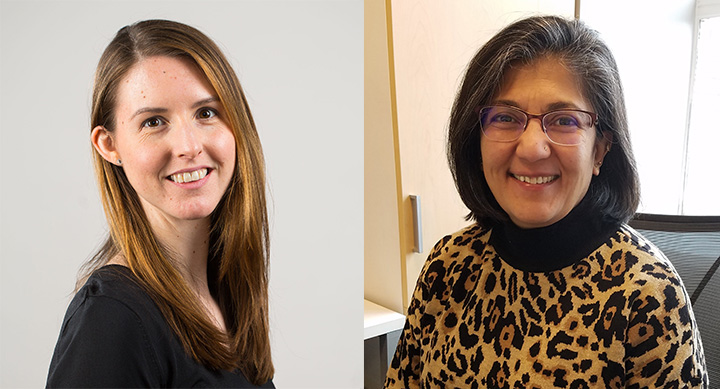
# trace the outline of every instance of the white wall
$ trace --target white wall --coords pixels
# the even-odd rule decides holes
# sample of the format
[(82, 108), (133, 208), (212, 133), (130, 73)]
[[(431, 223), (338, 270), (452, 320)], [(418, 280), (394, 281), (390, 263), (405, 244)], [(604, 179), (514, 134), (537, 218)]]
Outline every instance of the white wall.
[(271, 211), (271, 334), (276, 372), (275, 385), (286, 388), (360, 387), (362, 378), (362, 224), (363, 70), (362, 1), (151, 1), (0, 1), (0, 325), (0, 387), (43, 387), (48, 366), (79, 266), (87, 259), (105, 235), (105, 222), (92, 174), (88, 126), (92, 76), (101, 52), (121, 26), (147, 18), (167, 18), (195, 25), (219, 43), (232, 62), (243, 84), (263, 142), (268, 171)]

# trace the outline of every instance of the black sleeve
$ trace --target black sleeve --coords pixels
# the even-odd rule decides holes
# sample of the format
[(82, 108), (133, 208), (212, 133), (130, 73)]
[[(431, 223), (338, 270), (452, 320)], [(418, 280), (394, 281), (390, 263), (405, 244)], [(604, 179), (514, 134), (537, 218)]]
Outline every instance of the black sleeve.
[(74, 311), (69, 311), (62, 328), (49, 369), (46, 387), (98, 387), (160, 387), (164, 385), (157, 353), (139, 315), (122, 302), (106, 296), (93, 296), (84, 298)]

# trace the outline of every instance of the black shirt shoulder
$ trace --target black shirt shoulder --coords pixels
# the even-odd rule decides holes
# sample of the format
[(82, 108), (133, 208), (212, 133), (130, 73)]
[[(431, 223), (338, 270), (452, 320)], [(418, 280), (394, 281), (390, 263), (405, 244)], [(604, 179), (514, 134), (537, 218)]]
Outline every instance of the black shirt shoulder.
[(51, 363), (47, 383), (47, 387), (152, 387), (163, 386), (159, 379), (162, 375), (157, 347), (157, 328), (151, 328), (159, 313), (147, 294), (137, 285), (128, 269), (121, 266), (107, 266), (95, 272), (78, 292), (69, 305)]
[[(108, 265), (96, 271), (74, 297), (68, 308), (50, 366), (46, 387), (254, 387), (240, 372), (213, 371), (198, 363), (187, 354), (167, 323), (159, 309), (128, 268), (118, 265)], [(271, 381), (266, 384), (273, 388)]]

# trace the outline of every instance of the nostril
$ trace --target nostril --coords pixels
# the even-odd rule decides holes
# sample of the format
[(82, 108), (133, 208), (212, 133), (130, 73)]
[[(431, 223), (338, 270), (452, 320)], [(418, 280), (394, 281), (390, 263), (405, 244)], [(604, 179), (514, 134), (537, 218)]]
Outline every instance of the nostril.
[(536, 161), (549, 158), (551, 155), (550, 141), (542, 131), (538, 131), (531, 130), (525, 132), (518, 141), (515, 150), (515, 155), (520, 158), (527, 161)]
[(193, 148), (184, 148), (186, 149), (180, 151), (178, 154), (179, 157), (188, 158), (194, 158), (202, 154), (202, 152), (203, 152), (201, 147), (197, 147)]

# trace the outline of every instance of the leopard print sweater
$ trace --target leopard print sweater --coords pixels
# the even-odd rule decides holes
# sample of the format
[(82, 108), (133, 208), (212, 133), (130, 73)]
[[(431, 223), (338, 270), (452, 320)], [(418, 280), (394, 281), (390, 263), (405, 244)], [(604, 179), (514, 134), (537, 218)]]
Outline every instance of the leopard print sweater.
[(500, 256), (491, 239), (494, 230), (473, 225), (443, 239), (434, 247), (420, 275), (408, 312), (406, 323), (386, 378), (385, 388), (657, 388), (704, 388), (709, 386), (701, 340), (687, 294), (674, 268), (659, 250), (626, 224), (612, 229), (608, 237), (587, 256), (553, 271), (524, 271), (512, 266)]

